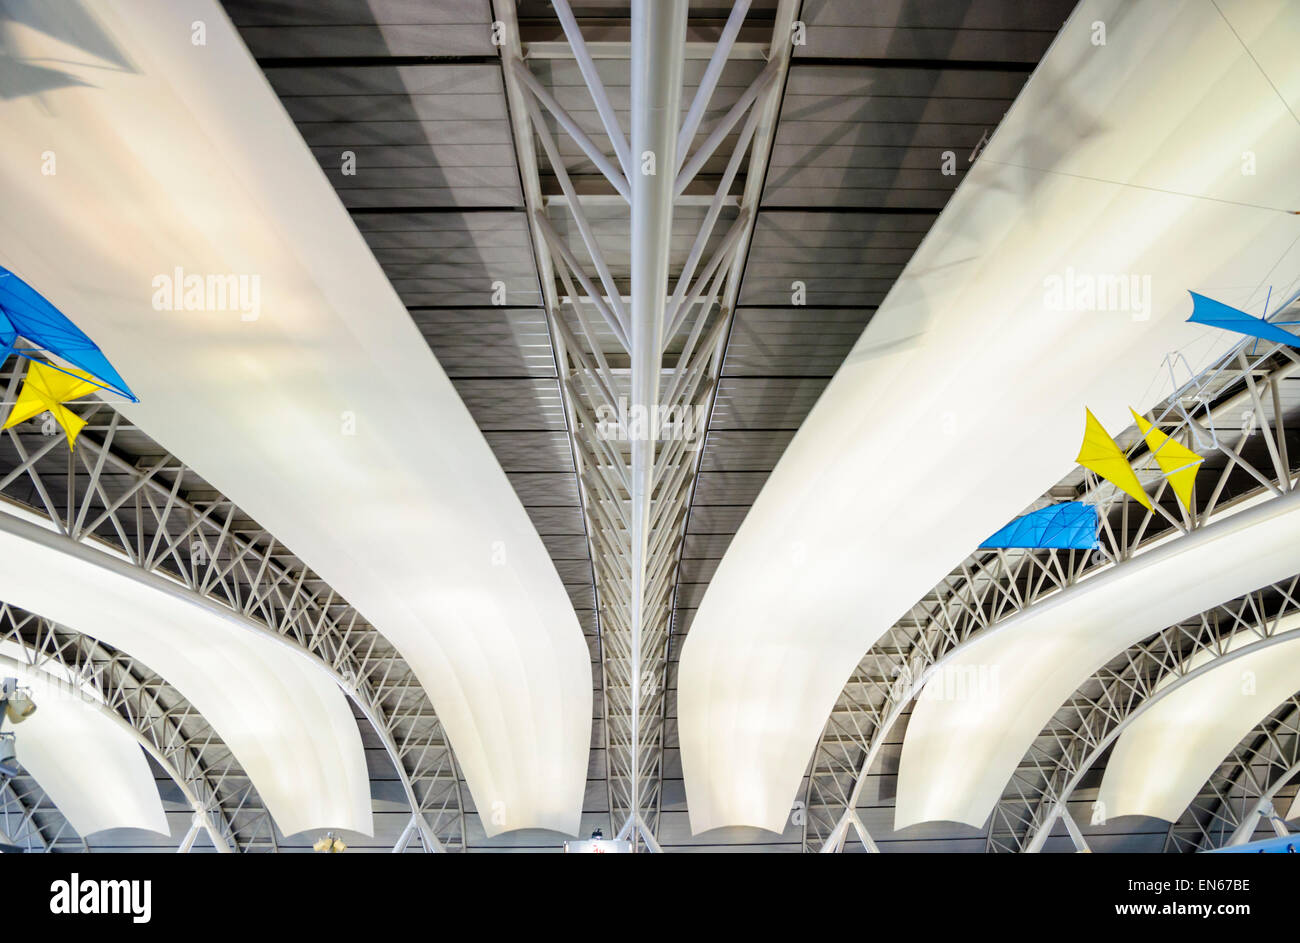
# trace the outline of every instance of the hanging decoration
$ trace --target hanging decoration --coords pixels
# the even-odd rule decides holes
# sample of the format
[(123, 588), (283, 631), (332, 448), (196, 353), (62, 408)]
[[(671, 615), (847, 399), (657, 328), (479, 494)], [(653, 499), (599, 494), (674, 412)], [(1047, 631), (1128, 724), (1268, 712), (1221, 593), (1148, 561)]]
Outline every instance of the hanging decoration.
[[(136, 403), (138, 399), (95, 343), (38, 292), (10, 270), (0, 266), (0, 364), (14, 353), (34, 362), (43, 362), (52, 369), (80, 376), (99, 388), (119, 394)], [(40, 360), (38, 354), (50, 354), (81, 370), (83, 374), (75, 374), (58, 364)], [(16, 346), (20, 337), (32, 346), (21, 348)]]
[(1149, 511), (1153, 510), (1151, 502), (1123, 452), (1092, 413), (1085, 408), (1086, 416), (1085, 435), (1076, 461), (1133, 498)]
[(1144, 437), (1147, 445), (1176, 495), (1186, 509), (1192, 510), (1192, 493), (1195, 477), (1204, 458), (1162, 432), (1134, 410), (1130, 409), (1137, 425)]
[(1068, 549), (1095, 549), (1098, 545), (1098, 518), (1096, 509), (1093, 505), (1072, 501), (1046, 507), (1014, 519), (981, 544), (981, 548), (1000, 549), (1034, 549), (1045, 548)]
[(56, 369), (37, 361), (32, 361), (18, 398), (2, 428), (7, 429), (47, 411), (65, 431), (70, 451), (74, 447), (76, 439), (86, 422), (62, 404), (102, 389), (85, 371)]
[(1287, 331), (1273, 323), (1253, 316), (1241, 310), (1194, 292), (1189, 292), (1193, 300), (1193, 313), (1187, 322), (1211, 326), (1267, 341), (1300, 347), (1300, 337)]

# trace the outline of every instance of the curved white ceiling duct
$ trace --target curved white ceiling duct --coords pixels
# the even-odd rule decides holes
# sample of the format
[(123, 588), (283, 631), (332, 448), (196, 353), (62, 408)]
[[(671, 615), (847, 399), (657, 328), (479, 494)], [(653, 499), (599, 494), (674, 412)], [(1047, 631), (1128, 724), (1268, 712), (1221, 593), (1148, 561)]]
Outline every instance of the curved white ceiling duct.
[(18, 726), (4, 725), (15, 733), (18, 763), (34, 778), (75, 831), (83, 838), (96, 832), (119, 828), (137, 828), (168, 835), (169, 828), (154, 777), (142, 748), (133, 736), (94, 705), (102, 702), (94, 687), (60, 666), (48, 662), (38, 667), (30, 665), (24, 648), (13, 642), (0, 640), (0, 654), (8, 659), (0, 664), (0, 677), (12, 677), (29, 690), (37, 709)]
[(986, 680), (974, 696), (949, 698), (920, 696), (909, 721), (899, 766), (895, 827), (900, 829), (923, 821), (950, 820), (981, 828), (1032, 742), (1060, 706), (1094, 672), (1128, 646), (1225, 601), (1300, 571), (1300, 543), (1293, 538), (1300, 525), (1300, 491), (1265, 501), (1176, 540), (1170, 540), (1114, 569), (1072, 586), (987, 630), (945, 664), (945, 675)]
[[(1144, 411), (1169, 392), (1164, 356), (1177, 349), (1196, 371), (1234, 342), (1224, 333), (1187, 324), (1190, 288), (1259, 313), (1269, 285), (1283, 298), (1300, 264), (1300, 183), (1290, 156), (1300, 152), (1300, 126), (1213, 5), (1090, 1), (1081, 3), (782, 458), (723, 558), (696, 614), (681, 655), (678, 727), (693, 831), (744, 824), (780, 831), (835, 698), (867, 648), (974, 548), (1072, 470), (1087, 406), (1113, 431), (1130, 425), (1128, 406)], [(1288, 49), (1300, 9), (1295, 3), (1219, 3), (1270, 76), (1294, 100), (1300, 90), (1300, 63)], [(1098, 276), (1121, 276), (1130, 293), (1125, 311), (1087, 297)], [(1257, 153), (1256, 175), (1243, 174), (1243, 148)], [(1093, 45), (1097, 21), (1108, 23), (1105, 45)]]
[[(0, 100), (0, 184), (6, 209), (0, 228), (0, 259), (50, 299), (102, 347), (142, 401), (121, 411), (276, 536), (394, 644), (427, 689), (454, 748), (488, 835), (528, 826), (576, 833), (586, 777), (592, 714), (591, 659), (569, 599), (540, 538), (495, 457), (260, 71), (216, 2), (115, 0), (32, 11), (26, 24), (7, 24), (8, 56), (67, 77), (50, 90)], [(241, 301), (183, 297), (184, 279), (228, 276)], [(57, 175), (40, 176), (41, 151), (56, 155)], [(180, 297), (182, 310), (157, 310)]]
[(289, 644), (262, 634), (216, 603), (206, 603), (160, 575), (144, 573), (113, 555), (67, 539), (7, 507), (0, 511), (0, 599), (117, 647), (166, 679), (200, 712), (235, 755), (284, 835), (315, 828), (342, 828), (373, 835), (369, 781), (360, 734), (344, 694), (325, 671)]
[[(1097, 798), (1107, 819), (1139, 814), (1176, 822), (1220, 764), (1257, 723), (1300, 688), (1300, 639), (1293, 638), (1220, 663), (1160, 698), (1120, 735), (1108, 761)], [(1274, 631), (1275, 635), (1300, 629), (1300, 613), (1280, 619)], [(1185, 663), (1179, 674), (1194, 670), (1210, 660), (1209, 652), (1199, 652)], [(1252, 634), (1242, 633), (1227, 648), (1229, 652), (1258, 640)], [(1169, 685), (1173, 675), (1159, 681), (1157, 692)]]

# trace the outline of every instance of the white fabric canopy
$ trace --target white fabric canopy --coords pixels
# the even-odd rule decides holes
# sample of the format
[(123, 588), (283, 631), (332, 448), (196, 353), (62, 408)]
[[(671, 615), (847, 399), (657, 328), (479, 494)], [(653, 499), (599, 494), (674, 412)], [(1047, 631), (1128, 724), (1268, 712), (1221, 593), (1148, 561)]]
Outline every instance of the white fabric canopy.
[(114, 646), (161, 675), (195, 706), (234, 754), (284, 835), (315, 828), (341, 828), (373, 834), (368, 773), (358, 727), (344, 695), (327, 673), (291, 644), (266, 637), (217, 604), (204, 605), (178, 585), (160, 576), (145, 574), (103, 550), (73, 543), (7, 506), (0, 513), (0, 599)]
[(102, 703), (93, 686), (50, 662), (32, 667), (23, 648), (14, 642), (0, 641), (0, 654), (8, 659), (0, 664), (0, 678), (16, 678), (20, 686), (28, 689), (37, 709), (17, 726), (0, 719), (5, 730), (13, 730), (18, 763), (33, 777), (78, 835), (84, 837), (106, 829), (137, 828), (169, 835), (169, 829), (156, 783), (142, 748), (133, 735), (95, 705)]
[[(1099, 807), (1107, 819), (1130, 815), (1141, 815), (1176, 821), (1216, 769), (1253, 727), (1300, 688), (1300, 639), (1293, 638), (1232, 659), (1226, 660), (1164, 695), (1131, 724), (1118, 739), (1107, 764), (1098, 796)], [(1293, 633), (1300, 628), (1300, 613), (1279, 620), (1273, 634)], [(1181, 675), (1210, 662), (1209, 653), (1199, 653), (1182, 666)], [(1227, 647), (1229, 652), (1258, 640), (1253, 635), (1242, 633)], [(1169, 686), (1172, 675), (1159, 682), (1157, 692)]]
[[(1258, 314), (1270, 284), (1277, 299), (1296, 283), (1300, 185), (1290, 156), (1300, 152), (1300, 125), (1212, 4), (1085, 0), (1071, 18), (782, 458), (716, 570), (684, 643), (678, 681), (681, 752), (693, 831), (744, 824), (780, 831), (835, 698), (867, 648), (973, 549), (1070, 471), (1082, 437), (1085, 405), (1114, 432), (1130, 424), (1129, 406), (1144, 411), (1169, 392), (1165, 355), (1179, 350), (1196, 371), (1234, 341), (1223, 332), (1187, 324), (1190, 288)], [(1295, 3), (1219, 3), (1270, 76), (1293, 101), (1300, 93), (1300, 66), (1281, 37), (1295, 35)], [(1122, 278), (1129, 298), (1113, 303), (1099, 276)], [(1110, 24), (1105, 46), (1092, 44), (1096, 20)], [(1254, 176), (1242, 173), (1246, 146), (1258, 153)]]
[(1232, 598), (1300, 572), (1300, 543), (1293, 538), (1300, 523), (1300, 491), (1260, 503), (1182, 538), (1170, 540), (1131, 561), (1071, 587), (992, 627), (944, 664), (956, 675), (981, 671), (992, 682), (974, 698), (932, 699), (923, 691), (909, 720), (899, 766), (895, 827), (900, 829), (923, 821), (952, 820), (981, 828), (1032, 742), (1060, 706), (1094, 672), (1121, 651), (1144, 638)]
[[(573, 608), (544, 546), (492, 452), (236, 32), (213, 0), (110, 0), (32, 10), (22, 24), (8, 24), (7, 55), (31, 65), (55, 63), (66, 84), (0, 100), (0, 188), (6, 210), (0, 224), (0, 261), (41, 291), (99, 344), (142, 400), (122, 412), (275, 535), (391, 641), (418, 675), (445, 727), (488, 834), (528, 826), (576, 833), (586, 778), (592, 714), (591, 660)], [(159, 310), (157, 292), (191, 277), (243, 276), (247, 304), (210, 304), (202, 294), (175, 310)], [(57, 155), (57, 175), (40, 176), (41, 148)], [(204, 45), (193, 44), (198, 22), (205, 26)]]

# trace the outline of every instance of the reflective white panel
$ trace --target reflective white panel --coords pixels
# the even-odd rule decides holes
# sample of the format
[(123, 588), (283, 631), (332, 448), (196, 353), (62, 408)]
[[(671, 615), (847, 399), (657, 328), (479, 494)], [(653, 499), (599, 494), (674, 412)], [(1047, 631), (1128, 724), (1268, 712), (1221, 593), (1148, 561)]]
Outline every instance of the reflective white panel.
[(1121, 566), (1062, 591), (987, 631), (946, 664), (957, 675), (981, 671), (992, 681), (974, 698), (919, 698), (908, 724), (899, 769), (895, 824), (899, 829), (922, 821), (951, 820), (981, 827), (1031, 744), (1053, 714), (1089, 676), (1119, 652), (1146, 637), (1230, 599), (1300, 571), (1300, 543), (1293, 538), (1300, 523), (1300, 492), (1253, 506), (1181, 539), (1171, 540)]
[(0, 725), (16, 734), (17, 761), (34, 778), (75, 831), (82, 837), (110, 828), (136, 828), (166, 834), (170, 833), (155, 780), (141, 746), (124, 724), (118, 724), (95, 705), (102, 703), (92, 685), (77, 679), (68, 670), (48, 662), (39, 667), (28, 666), (24, 649), (13, 641), (0, 641), (0, 654), (13, 661), (0, 662), (0, 678), (16, 678), (20, 686), (28, 688), (37, 710), (16, 726), (3, 719)]
[[(119, 0), (37, 10), (31, 23), (9, 24), (7, 54), (24, 63), (56, 64), (69, 81), (39, 94), (17, 94), (0, 101), (0, 186), (6, 210), (0, 223), (0, 260), (44, 293), (103, 348), (142, 401), (122, 411), (289, 547), (391, 641), (416, 671), (446, 729), (488, 834), (527, 826), (576, 832), (586, 777), (592, 714), (591, 657), (561, 579), (501, 467), (258, 68), (217, 4), (208, 0)], [(228, 276), (242, 301), (182, 293), (188, 277)], [(58, 176), (40, 177), (39, 156), (45, 147), (57, 153)], [(206, 25), (206, 45), (192, 45), (193, 22)], [(78, 8), (93, 26), (74, 28)]]
[[(1176, 688), (1151, 706), (1121, 734), (1107, 762), (1097, 800), (1107, 819), (1128, 815), (1142, 815), (1176, 821), (1216, 769), (1252, 728), (1282, 702), (1300, 689), (1300, 639), (1293, 638), (1222, 663)], [(1279, 620), (1275, 632), (1279, 634), (1300, 629), (1300, 613)], [(1199, 653), (1187, 662), (1183, 671), (1192, 671), (1210, 661), (1209, 653)], [(1243, 633), (1227, 648), (1230, 652), (1256, 639)], [(1165, 677), (1156, 690), (1167, 687), (1172, 678)]]
[(373, 834), (369, 781), (359, 730), (343, 693), (327, 674), (292, 646), (262, 635), (217, 605), (202, 605), (186, 591), (162, 577), (141, 573), (108, 553), (70, 541), (3, 508), (0, 513), (0, 599), (115, 646), (165, 678), (203, 715), (237, 758), (285, 836), (311, 828), (342, 828)]
[[(780, 461), (717, 569), (684, 643), (679, 676), (679, 730), (692, 827), (696, 832), (726, 825), (783, 826), (831, 706), (865, 650), (984, 539), (1071, 471), (1082, 435), (1085, 405), (1116, 433), (1131, 423), (1128, 406), (1144, 411), (1169, 391), (1165, 355), (1179, 350), (1196, 370), (1234, 342), (1222, 332), (1187, 324), (1191, 288), (1258, 313), (1270, 283), (1277, 299), (1293, 287), (1299, 262), (1300, 182), (1291, 157), (1300, 151), (1300, 126), (1212, 5), (1086, 1), (1079, 6)], [(1265, 2), (1219, 4), (1290, 96), (1300, 91), (1300, 59), (1286, 55), (1278, 35), (1293, 35), (1300, 5)], [(1108, 295), (1087, 297), (1101, 276), (1121, 276), (1129, 299)], [(1242, 173), (1244, 141), (1261, 156), (1254, 176)], [(1110, 23), (1106, 46), (1093, 45), (1091, 23)]]

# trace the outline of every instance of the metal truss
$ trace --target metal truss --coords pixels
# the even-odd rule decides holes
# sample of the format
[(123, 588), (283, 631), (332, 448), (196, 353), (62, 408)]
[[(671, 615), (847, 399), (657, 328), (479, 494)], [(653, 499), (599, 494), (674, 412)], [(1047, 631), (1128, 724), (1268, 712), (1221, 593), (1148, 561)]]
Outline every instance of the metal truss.
[[(164, 451), (105, 403), (96, 403), (78, 410), (87, 423), (71, 453), (59, 428), (38, 418), (8, 430), (0, 449), (0, 528), (16, 520), (3, 509), (6, 501), (45, 516), (55, 529), (45, 539), (97, 546), (123, 575), (141, 579), (162, 577), (198, 603), (239, 619), (249, 628), (295, 646), (343, 688), (380, 741), (393, 764), (413, 818), (394, 851), (407, 850), (413, 837), (426, 852), (464, 849), (464, 815), (455, 756), (424, 690), (407, 664), (378, 631), (270, 535), (179, 460)], [(19, 368), (10, 371), (7, 399), (12, 402)], [(222, 808), (228, 818), (248, 812), (238, 804)], [(252, 844), (274, 848), (274, 829), (269, 838)], [(149, 456), (136, 462), (125, 457), (132, 452)]]
[(804, 849), (841, 852), (852, 831), (870, 852), (877, 847), (855, 812), (865, 780), (888, 734), (930, 678), (974, 638), (1039, 601), (1102, 571), (1122, 566), (1156, 541), (1181, 537), (1208, 526), (1247, 500), (1281, 497), (1295, 488), (1295, 475), (1287, 449), (1280, 383), (1300, 369), (1300, 356), (1284, 345), (1262, 345), (1252, 353), (1244, 341), (1199, 376), (1190, 379), (1148, 417), (1157, 427), (1208, 459), (1190, 512), (1177, 503), (1140, 436), (1128, 452), (1141, 480), (1154, 486), (1152, 511), (1088, 473), (1068, 479), (1045, 497), (1090, 501), (1099, 507), (1101, 549), (1097, 550), (979, 550), (929, 593), (867, 652), (837, 701), (812, 760), (805, 801)]
[[(1158, 701), (1219, 666), (1273, 645), (1300, 638), (1300, 628), (1280, 631), (1279, 620), (1300, 610), (1300, 575), (1216, 607), (1188, 622), (1170, 627), (1127, 651), (1116, 662), (1096, 672), (1048, 726), (1013, 776), (1008, 792), (995, 808), (986, 841), (990, 851), (1040, 852), (1058, 820), (1063, 823), (1077, 851), (1090, 850), (1067, 808), (1074, 792), (1123, 731)], [(1104, 823), (1106, 810), (1095, 807), (1091, 819), (1096, 824)]]
[[(735, 2), (685, 117), (679, 126), (688, 5), (684, 0), (632, 0), (631, 41), (624, 48), (631, 63), (630, 129), (626, 137), (567, 0), (552, 1), (613, 153), (606, 153), (591, 140), (526, 65), (512, 0), (494, 0), (497, 17), (508, 25), (503, 65), (525, 195), (594, 567), (601, 651), (607, 781), (611, 828), (654, 851), (662, 797), (662, 759), (671, 614), (688, 504), (699, 465), (702, 429), (693, 428), (690, 418), (711, 413), (745, 254), (752, 231), (790, 50), (796, 0), (780, 0), (765, 69), (692, 151), (701, 123), (747, 14), (750, 0)], [(629, 208), (631, 268), (627, 295), (606, 260), (543, 112), (551, 116)], [(740, 129), (686, 261), (671, 286), (669, 245), (674, 206), (686, 194), (699, 192), (700, 171)], [(556, 228), (542, 197), (534, 139), (540, 144), (586, 255), (582, 260)], [(705, 253), (748, 154), (745, 183), (736, 214), (706, 260)], [(606, 59), (619, 53), (607, 42), (601, 50)]]
[(110, 650), (93, 639), (0, 602), (0, 640), (21, 645), (23, 661), (0, 655), (0, 673), (11, 664), (42, 669), (87, 703), (87, 707), (100, 712), (129, 732), (174, 782), (193, 813), (193, 821), (178, 850), (189, 851), (201, 828), (219, 853), (256, 843), (268, 817), (234, 756), (191, 704), (160, 678), (124, 654)]
[[(1244, 738), (1211, 777), (1179, 820), (1171, 825), (1166, 837), (1164, 851), (1182, 853), (1204, 851), (1249, 842), (1262, 821), (1268, 821), (1278, 835), (1290, 834), (1272, 804), (1281, 790), (1294, 782), (1300, 773), (1300, 694), (1296, 694), (1275, 709)], [(1291, 818), (1298, 811), (1293, 805)]]
[(32, 777), (21, 775), (16, 776), (0, 775), (0, 842), (17, 846), (30, 853), (41, 852), (88, 851), (86, 844), (54, 806)]

